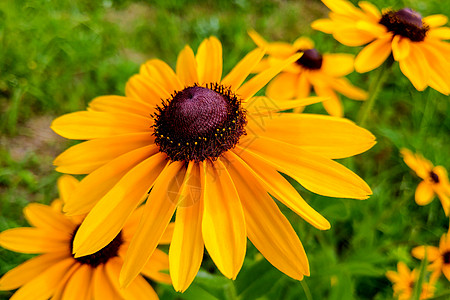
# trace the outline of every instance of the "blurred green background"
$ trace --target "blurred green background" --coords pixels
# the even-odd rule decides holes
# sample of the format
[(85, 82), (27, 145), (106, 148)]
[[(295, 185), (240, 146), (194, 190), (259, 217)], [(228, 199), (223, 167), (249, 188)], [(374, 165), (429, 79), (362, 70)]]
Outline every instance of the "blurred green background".
[[(246, 33), (252, 27), (268, 40), (293, 42), (300, 35), (312, 37), (319, 51), (357, 53), (361, 48), (350, 48), (340, 45), (329, 35), (312, 31), (309, 25), (313, 20), (326, 16), (329, 10), (318, 0), (290, 1), (275, 0), (191, 1), (162, 0), (150, 1), (112, 0), (99, 1), (77, 0), (1, 0), (0, 9), (0, 230), (27, 225), (22, 215), (23, 206), (31, 202), (48, 203), (57, 196), (55, 183), (59, 174), (53, 171), (52, 160), (72, 143), (57, 136), (48, 127), (56, 116), (85, 108), (87, 103), (96, 96), (110, 94), (123, 95), (126, 79), (139, 71), (139, 65), (151, 58), (160, 58), (174, 67), (178, 53), (188, 43), (195, 50), (204, 38), (214, 34), (222, 41), (225, 73), (242, 57), (255, 46)], [(419, 208), (414, 201), (414, 191), (420, 180), (406, 166), (399, 155), (399, 148), (404, 147), (419, 151), (436, 164), (450, 167), (450, 105), (448, 97), (428, 88), (423, 92), (416, 91), (395, 63), (392, 74), (380, 95), (366, 127), (377, 136), (378, 143), (373, 149), (353, 159), (341, 160), (369, 183), (375, 193), (369, 200), (361, 201), (328, 198), (315, 195), (294, 184), (308, 201), (332, 223), (332, 229), (319, 232), (289, 210), (282, 207), (302, 240), (311, 263), (311, 276), (300, 283), (287, 277), (265, 261), (249, 242), (247, 257), (243, 268), (235, 283), (224, 278), (207, 258), (194, 284), (183, 294), (176, 294), (170, 286), (154, 285), (163, 299), (392, 299), (391, 283), (384, 277), (385, 271), (395, 269), (398, 261), (405, 261), (411, 269), (421, 263), (410, 256), (411, 247), (423, 244), (437, 245), (439, 238), (448, 229), (448, 221), (437, 199), (427, 206)], [(440, 13), (450, 16), (450, 4), (444, 1), (432, 0), (388, 1), (371, 1), (379, 7), (410, 7), (426, 15)], [(29, 257), (0, 249), (0, 276)], [(363, 103), (343, 98), (346, 116), (354, 121)], [(353, 74), (349, 77), (355, 85), (367, 90), (372, 74)], [(437, 296), (450, 288), (449, 282), (441, 278), (437, 287)], [(319, 103), (307, 108), (307, 112), (326, 114)], [(8, 299), (12, 292), (0, 292), (0, 299)]]

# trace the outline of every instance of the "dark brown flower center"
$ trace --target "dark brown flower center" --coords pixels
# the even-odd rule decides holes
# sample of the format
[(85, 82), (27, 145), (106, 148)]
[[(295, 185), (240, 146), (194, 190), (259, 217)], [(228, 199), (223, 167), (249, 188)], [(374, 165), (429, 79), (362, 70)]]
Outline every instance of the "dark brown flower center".
[[(82, 264), (86, 264), (94, 268), (100, 265), (106, 263), (110, 259), (114, 257), (118, 256), (119, 249), (123, 242), (122, 235), (121, 231), (107, 246), (106, 246), (100, 250), (90, 255), (74, 258), (77, 261)], [(73, 241), (77, 231), (78, 231), (79, 225), (75, 230), (72, 236), (70, 247), (71, 253), (73, 249)]]
[(409, 39), (416, 42), (423, 41), (429, 28), (429, 26), (423, 23), (421, 15), (413, 10), (408, 8), (405, 8), (398, 11), (390, 11), (382, 15), (382, 17), (379, 23), (385, 26), (388, 30), (392, 32), (396, 35), (400, 35)]
[(434, 183), (438, 183), (440, 182), (439, 177), (437, 174), (432, 171), (430, 171), (429, 175), (432, 180)]
[(315, 70), (320, 69), (322, 65), (323, 59), (322, 55), (315, 49), (310, 49), (306, 50), (301, 50), (298, 52), (303, 52), (303, 55), (295, 62), (299, 65), (307, 69)]
[(207, 159), (215, 160), (224, 152), (234, 147), (245, 132), (246, 119), (244, 110), (241, 105), (241, 101), (230, 89), (218, 84), (211, 83), (205, 87), (194, 85), (177, 92), (169, 99), (163, 102), (154, 115), (154, 126), (155, 143), (160, 147), (160, 151), (166, 153), (171, 160), (178, 161), (182, 160), (187, 161), (193, 160), (197, 162)]
[(450, 251), (448, 251), (443, 254), (443, 258), (444, 264), (450, 264)]

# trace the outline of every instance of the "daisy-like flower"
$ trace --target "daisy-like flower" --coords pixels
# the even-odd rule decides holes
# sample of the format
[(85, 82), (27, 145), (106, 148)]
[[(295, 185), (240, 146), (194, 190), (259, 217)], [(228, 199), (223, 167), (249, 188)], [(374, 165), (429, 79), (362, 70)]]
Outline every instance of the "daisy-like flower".
[[(65, 174), (57, 180), (61, 199), (54, 200), (51, 206), (34, 203), (27, 205), (24, 210), (25, 219), (34, 227), (10, 229), (0, 233), (0, 246), (13, 251), (30, 254), (42, 254), (27, 261), (6, 273), (0, 280), (0, 290), (11, 290), (19, 288), (12, 296), (11, 300), (68, 299), (159, 299), (155, 291), (142, 275), (138, 275), (127, 288), (121, 289), (119, 285), (119, 273), (123, 263), (123, 259), (138, 224), (142, 209), (136, 210), (116, 237), (104, 247), (91, 255), (75, 258), (72, 253), (73, 238), (79, 227), (84, 216), (68, 217), (61, 212), (62, 204), (73, 191), (79, 183), (74, 177)], [(156, 281), (171, 284), (170, 276), (163, 271), (169, 269), (168, 256), (162, 251), (157, 248), (142, 270), (142, 274)], [(173, 229), (171, 225), (159, 242), (169, 244)]]
[(345, 0), (321, 0), (330, 10), (329, 19), (320, 19), (313, 22), (311, 26), (315, 29), (326, 33), (333, 34), (334, 38), (341, 43), (348, 46), (359, 46), (368, 44), (357, 56), (355, 60), (355, 69), (359, 72), (367, 72), (380, 66), (392, 53), (394, 60), (399, 62), (400, 70), (411, 82), (417, 90), (422, 91), (428, 86), (448, 96), (450, 88), (450, 46), (445, 40), (450, 39), (450, 27), (441, 27), (447, 23), (448, 19), (445, 15), (432, 15), (424, 18), (417, 12), (409, 8), (405, 8), (397, 11), (386, 9), (382, 13), (371, 3), (364, 1), (359, 2), (359, 9), (350, 2)]
[(313, 41), (305, 37), (298, 38), (292, 45), (287, 43), (279, 42), (269, 43), (253, 30), (248, 33), (259, 48), (267, 49), (268, 58), (263, 59), (253, 72), (262, 71), (296, 53), (303, 53), (303, 55), (295, 62), (287, 67), (272, 81), (267, 85), (266, 94), (269, 98), (278, 99), (285, 99), (304, 98), (310, 95), (312, 87), (318, 96), (330, 98), (322, 102), (323, 106), (330, 115), (340, 117), (344, 115), (342, 104), (337, 93), (342, 94), (351, 99), (358, 100), (364, 100), (368, 97), (366, 92), (352, 85), (349, 80), (343, 77), (353, 72), (354, 66), (354, 60), (353, 55), (341, 53), (331, 54), (320, 54), (314, 47)]
[[(393, 271), (387, 271), (386, 276), (393, 284), (394, 296), (401, 300), (410, 300), (414, 291), (414, 287), (418, 279), (418, 274), (415, 269), (411, 271), (402, 261), (397, 264), (397, 272)], [(434, 285), (431, 280), (430, 283), (423, 283), (421, 292), (420, 299), (426, 299), (431, 298), (434, 294), (435, 289)]]
[(351, 156), (365, 151), (374, 145), (374, 135), (346, 120), (327, 116), (278, 113), (278, 111), (313, 103), (315, 99), (270, 102), (266, 97), (252, 97), (286, 66), (298, 60), (300, 53), (243, 82), (265, 54), (263, 50), (257, 48), (245, 57), (222, 79), (222, 45), (213, 36), (200, 43), (196, 56), (188, 45), (179, 54), (175, 72), (165, 63), (156, 59), (150, 60), (141, 67), (139, 74), (132, 77), (126, 85), (126, 97), (108, 96), (93, 99), (87, 111), (71, 113), (58, 118), (52, 123), (53, 130), (66, 138), (88, 140), (65, 151), (54, 161), (59, 172), (87, 174), (64, 209), (72, 214), (89, 212), (74, 240), (74, 251), (77, 256), (90, 254), (110, 243), (137, 206), (147, 198), (141, 221), (129, 248), (121, 274), (121, 283), (127, 285), (141, 270), (153, 252), (167, 225), (176, 211), (174, 234), (169, 251), (170, 273), (176, 291), (184, 291), (190, 284), (199, 270), (205, 247), (220, 271), (229, 278), (235, 278), (243, 264), (248, 237), (270, 263), (286, 274), (299, 280), (310, 273), (307, 258), (299, 238), (269, 194), (275, 197), (318, 229), (329, 229), (330, 223), (307, 204), (278, 171), (285, 173), (313, 192), (330, 197), (366, 199), (372, 191), (360, 177), (331, 159)]
[(415, 193), (415, 200), (418, 205), (428, 205), (432, 200), (436, 194), (440, 200), (445, 213), (448, 217), (450, 208), (450, 186), (447, 173), (444, 167), (440, 166), (434, 167), (432, 163), (419, 154), (413, 154), (409, 149), (401, 149), (401, 153), (405, 162), (417, 175), (423, 179), (423, 181), (419, 183)]
[(429, 246), (421, 246), (417, 247), (412, 250), (412, 255), (418, 259), (423, 260), (425, 256), (425, 251), (427, 255), (427, 259), (430, 263), (428, 269), (434, 273), (432, 275), (436, 280), (442, 272), (446, 278), (450, 281), (450, 229), (448, 233), (442, 235), (440, 240), (439, 247)]

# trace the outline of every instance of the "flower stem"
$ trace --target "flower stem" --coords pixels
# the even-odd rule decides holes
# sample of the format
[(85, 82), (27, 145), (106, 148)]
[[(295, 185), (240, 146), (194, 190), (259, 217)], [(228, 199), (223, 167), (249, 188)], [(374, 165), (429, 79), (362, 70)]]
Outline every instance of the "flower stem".
[(365, 124), (370, 113), (378, 96), (378, 95), (382, 88), (388, 76), (391, 67), (393, 63), (393, 58), (389, 57), (386, 61), (377, 71), (376, 76), (371, 82), (369, 89), (369, 97), (365, 102), (359, 114), (357, 123), (361, 126), (365, 125)]
[(300, 281), (301, 284), (305, 294), (307, 300), (313, 300), (312, 295), (308, 286), (304, 279)]

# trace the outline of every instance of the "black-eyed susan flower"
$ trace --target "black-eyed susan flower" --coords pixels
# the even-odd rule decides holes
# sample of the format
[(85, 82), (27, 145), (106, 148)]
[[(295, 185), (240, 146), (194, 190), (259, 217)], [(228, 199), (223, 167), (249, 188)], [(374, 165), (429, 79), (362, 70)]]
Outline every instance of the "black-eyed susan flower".
[[(418, 279), (418, 274), (415, 269), (411, 271), (402, 261), (397, 264), (397, 272), (391, 271), (386, 272), (386, 277), (393, 283), (394, 297), (398, 297), (399, 300), (408, 300), (412, 299), (413, 291)], [(423, 283), (422, 286), (420, 297), (419, 299), (426, 299), (430, 298), (434, 295), (435, 287), (433, 281), (428, 282), (430, 283)]]
[[(84, 216), (68, 217), (61, 212), (62, 202), (72, 193), (78, 182), (73, 176), (63, 175), (58, 181), (60, 199), (54, 200), (51, 206), (34, 203), (27, 205), (24, 210), (25, 217), (33, 227), (9, 229), (0, 233), (0, 246), (13, 251), (30, 254), (42, 254), (27, 261), (6, 273), (0, 280), (0, 290), (9, 290), (18, 289), (10, 299), (16, 300), (72, 299), (86, 300), (97, 299), (159, 299), (152, 287), (142, 275), (138, 275), (127, 288), (122, 289), (119, 285), (119, 273), (123, 263), (123, 259), (129, 245), (131, 238), (137, 227), (142, 209), (136, 210), (116, 237), (104, 247), (91, 255), (75, 258), (71, 252), (73, 238)], [(169, 266), (168, 255), (157, 248), (140, 273), (156, 281), (171, 284), (170, 277), (167, 273)], [(171, 225), (159, 242), (169, 244), (173, 228)]]
[(448, 216), (450, 208), (450, 186), (447, 173), (444, 167), (440, 166), (434, 167), (432, 163), (426, 159), (420, 154), (413, 154), (409, 149), (401, 149), (401, 153), (405, 162), (423, 181), (419, 183), (415, 193), (415, 200), (418, 205), (428, 205), (432, 200), (436, 194), (440, 200), (446, 215)]
[(266, 49), (268, 57), (262, 60), (259, 65), (255, 68), (254, 72), (262, 71), (296, 53), (303, 53), (303, 55), (295, 62), (287, 67), (272, 81), (267, 85), (266, 94), (269, 98), (287, 100), (297, 98), (304, 98), (309, 96), (313, 87), (315, 94), (321, 97), (327, 97), (327, 100), (322, 101), (323, 106), (330, 115), (340, 117), (344, 115), (342, 104), (337, 93), (342, 94), (351, 99), (358, 100), (364, 100), (368, 97), (366, 92), (352, 85), (349, 80), (343, 77), (354, 71), (354, 58), (352, 54), (336, 53), (335, 54), (329, 53), (321, 54), (314, 47), (313, 41), (305, 37), (299, 37), (292, 45), (287, 43), (279, 42), (269, 43), (253, 30), (248, 33), (259, 48)]
[(439, 243), (439, 247), (429, 246), (421, 246), (417, 247), (412, 250), (412, 255), (418, 259), (423, 260), (426, 251), (427, 259), (430, 263), (428, 269), (433, 272), (432, 276), (436, 279), (443, 273), (446, 278), (450, 281), (450, 229), (447, 233), (442, 235)]
[(273, 103), (264, 97), (252, 97), (286, 66), (297, 60), (300, 55), (295, 55), (242, 83), (265, 54), (263, 50), (257, 48), (245, 57), (222, 79), (222, 45), (216, 38), (212, 37), (201, 42), (196, 55), (188, 45), (179, 54), (175, 72), (165, 63), (154, 58), (142, 66), (139, 74), (132, 77), (126, 85), (126, 97), (107, 96), (94, 99), (86, 111), (71, 113), (58, 118), (52, 124), (53, 130), (66, 138), (88, 140), (67, 150), (54, 160), (58, 171), (70, 173), (87, 174), (64, 209), (73, 214), (90, 212), (78, 231), (74, 241), (75, 256), (90, 254), (110, 243), (137, 206), (146, 199), (142, 220), (130, 245), (121, 275), (121, 281), (125, 286), (137, 275), (153, 252), (168, 223), (176, 211), (174, 233), (169, 252), (171, 278), (175, 289), (183, 292), (190, 284), (199, 270), (205, 247), (220, 271), (229, 278), (235, 278), (243, 263), (248, 237), (269, 262), (286, 274), (298, 280), (309, 274), (308, 262), (302, 244), (291, 226), (269, 194), (275, 197), (318, 229), (329, 229), (330, 223), (307, 204), (278, 171), (289, 175), (311, 191), (325, 196), (364, 199), (369, 197), (371, 190), (360, 177), (331, 159), (351, 156), (365, 151), (375, 145), (374, 136), (367, 131), (344, 119), (325, 116), (289, 114), (277, 112), (316, 101), (311, 99)]
[(448, 96), (450, 88), (450, 46), (445, 40), (450, 39), (450, 27), (441, 27), (447, 23), (448, 19), (445, 15), (432, 15), (424, 18), (417, 12), (409, 8), (397, 10), (385, 9), (382, 14), (372, 3), (364, 1), (359, 2), (359, 9), (350, 2), (345, 0), (321, 0), (330, 10), (329, 19), (318, 19), (311, 24), (313, 28), (333, 35), (336, 40), (347, 46), (359, 46), (368, 44), (357, 56), (355, 60), (355, 67), (356, 71), (363, 73), (374, 69), (381, 65), (392, 53), (394, 60), (399, 62), (400, 70), (411, 82), (417, 90), (422, 91), (428, 86)]

